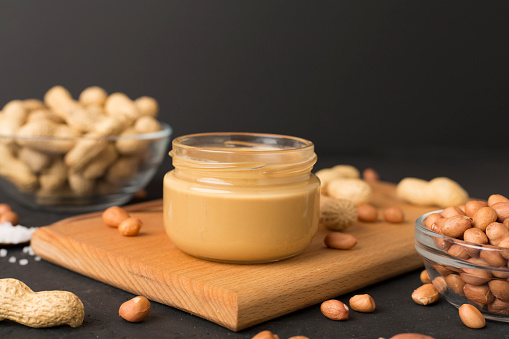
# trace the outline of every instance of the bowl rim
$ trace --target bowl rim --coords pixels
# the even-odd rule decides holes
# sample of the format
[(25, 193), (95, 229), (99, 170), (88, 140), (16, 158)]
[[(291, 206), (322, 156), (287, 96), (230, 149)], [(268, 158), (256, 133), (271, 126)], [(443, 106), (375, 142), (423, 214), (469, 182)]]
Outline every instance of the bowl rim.
[[(437, 238), (446, 240), (450, 242), (450, 244), (455, 244), (460, 246), (478, 250), (486, 250), (500, 252), (506, 248), (496, 246), (489, 244), (481, 245), (443, 235), (433, 231), (424, 226), (424, 220), (430, 215), (434, 213), (440, 213), (444, 209), (428, 212), (418, 217), (415, 222), (415, 230), (421, 232), (426, 236), (434, 239)], [(463, 259), (449, 254), (448, 251), (440, 248), (435, 244), (434, 250), (438, 250), (455, 261), (466, 267), (471, 268), (495, 270), (501, 272), (509, 273), (509, 267), (504, 267), (488, 266), (470, 262), (468, 259)], [(424, 245), (416, 237), (414, 242)]]
[(0, 143), (7, 142), (18, 141), (16, 140), (25, 141), (67, 141), (90, 140), (112, 141), (121, 140), (153, 140), (162, 139), (170, 137), (173, 131), (172, 127), (167, 123), (162, 121), (158, 121), (161, 126), (161, 130), (153, 132), (136, 134), (128, 135), (112, 135), (100, 137), (90, 137), (85, 135), (76, 137), (58, 137), (50, 136), (52, 137), (45, 136), (29, 137), (25, 137), (13, 135), (12, 136), (4, 135), (0, 135)]

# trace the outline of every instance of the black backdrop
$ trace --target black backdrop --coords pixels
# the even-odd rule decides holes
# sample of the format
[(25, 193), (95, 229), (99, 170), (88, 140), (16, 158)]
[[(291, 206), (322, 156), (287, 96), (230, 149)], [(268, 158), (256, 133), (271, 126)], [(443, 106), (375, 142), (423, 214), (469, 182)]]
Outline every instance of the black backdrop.
[(208, 0), (198, 1), (68, 0), (20, 1), (0, 1), (0, 106), (12, 99), (41, 98), (46, 90), (57, 84), (65, 86), (76, 96), (87, 86), (100, 85), (110, 92), (124, 92), (133, 98), (149, 94), (160, 101), (161, 119), (173, 125), (174, 136), (195, 132), (218, 131), (245, 131), (289, 134), (310, 139), (316, 143), (317, 153), (360, 152), (380, 149), (432, 147), (453, 148), (503, 149), (508, 145), (509, 67), (508, 23), (509, 3), (505, 1), (311, 1), (292, 0), (222, 1)]

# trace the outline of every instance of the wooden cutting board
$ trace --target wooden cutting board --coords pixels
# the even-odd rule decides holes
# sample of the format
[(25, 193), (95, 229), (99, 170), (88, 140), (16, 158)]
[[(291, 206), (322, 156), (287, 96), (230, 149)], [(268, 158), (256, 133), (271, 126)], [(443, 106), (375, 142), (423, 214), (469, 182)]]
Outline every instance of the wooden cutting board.
[(118, 288), (185, 311), (216, 323), (232, 330), (237, 331), (262, 322), (364, 287), (421, 267), (423, 263), (414, 246), (414, 222), (416, 217), (433, 209), (408, 205), (396, 197), (394, 184), (381, 182), (374, 185), (374, 205), (380, 210), (392, 206), (402, 207), (406, 215), (405, 224), (389, 224), (380, 220), (373, 223), (357, 223), (346, 231), (358, 237), (358, 245), (353, 249), (344, 251), (326, 248), (322, 242), (327, 230), (320, 228), (312, 243), (304, 252), (292, 258), (275, 263), (248, 265), (223, 264), (201, 260), (187, 255), (175, 247), (164, 231), (162, 217), (162, 200), (128, 206), (129, 213), (145, 221), (141, 233), (135, 237), (124, 237), (116, 229), (105, 226), (102, 221), (100, 212), (65, 219), (49, 226), (39, 228), (32, 237), (31, 245), (36, 254), (48, 261)]

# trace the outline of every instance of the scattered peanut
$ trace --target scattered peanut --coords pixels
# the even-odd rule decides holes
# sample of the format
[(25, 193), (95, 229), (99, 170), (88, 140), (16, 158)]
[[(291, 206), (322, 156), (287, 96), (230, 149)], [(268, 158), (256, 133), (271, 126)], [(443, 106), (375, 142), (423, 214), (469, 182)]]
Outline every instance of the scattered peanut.
[(130, 322), (140, 322), (145, 319), (148, 315), (150, 311), (150, 301), (146, 298), (142, 296), (137, 296), (125, 302), (120, 306), (119, 311), (119, 316), (126, 320)]
[(11, 211), (11, 209), (10, 205), (4, 203), (0, 203), (0, 215), (8, 211)]
[(9, 222), (13, 225), (18, 225), (19, 221), (19, 217), (17, 213), (11, 210), (12, 211), (5, 211), (4, 213), (0, 214), (0, 223)]
[(0, 224), (5, 222), (9, 222), (14, 226), (18, 225), (19, 221), (19, 215), (11, 209), (10, 205), (3, 203), (1, 204), (0, 205)]
[(438, 301), (440, 295), (438, 291), (433, 284), (428, 283), (421, 286), (415, 290), (414, 290), (412, 294), (412, 298), (417, 304), (422, 305), (427, 305), (432, 304)]
[(350, 234), (339, 232), (329, 232), (326, 236), (324, 240), (325, 245), (330, 248), (336, 249), (347, 250), (352, 248), (357, 245), (357, 238)]
[(447, 289), (447, 283), (444, 278), (445, 277), (440, 276), (436, 276), (432, 281), (433, 286), (435, 286), (435, 287), (439, 293), (445, 293)]
[(29, 287), (19, 280), (10, 278), (0, 279), (0, 321), (6, 319), (34, 328), (42, 328), (62, 325), (66, 324), (72, 327), (80, 327), (84, 319), (84, 308), (80, 299), (74, 293), (63, 291), (51, 291), (33, 292)]
[(142, 226), (142, 221), (138, 218), (133, 217), (129, 217), (121, 222), (118, 226), (118, 230), (122, 235), (127, 236), (136, 236), (139, 232)]
[(357, 206), (357, 210), (358, 218), (360, 221), (367, 222), (375, 222), (378, 218), (378, 213), (377, 208), (370, 204), (361, 204)]
[(371, 296), (367, 294), (362, 294), (364, 295), (356, 295), (351, 298), (350, 298), (349, 302), (350, 308), (351, 308), (355, 311), (365, 313), (369, 313), (374, 311), (376, 307), (375, 302)]
[(467, 327), (475, 329), (479, 329), (484, 327), (486, 323), (485, 319), (481, 312), (474, 306), (470, 304), (463, 304), (459, 309), (459, 315), (462, 321)]
[(423, 284), (426, 284), (431, 283), (431, 280), (427, 270), (423, 270), (420, 275), (420, 279)]
[(122, 221), (123, 221), (128, 218), (129, 218), (129, 216), (128, 212), (124, 209), (118, 206), (113, 206), (108, 208), (102, 213), (102, 217), (103, 221), (107, 226), (112, 227), (118, 227)]
[(391, 337), (390, 339), (434, 339), (433, 337), (426, 335), (415, 333), (402, 333)]
[(320, 307), (322, 314), (328, 318), (332, 320), (347, 320), (349, 317), (349, 307), (342, 302), (338, 300), (332, 300), (328, 300), (323, 302)]
[(252, 339), (279, 339), (279, 337), (277, 334), (273, 334), (272, 332), (268, 330), (266, 330), (259, 332), (259, 333), (252, 337)]
[(398, 207), (391, 207), (384, 210), (383, 215), (384, 220), (391, 223), (400, 223), (404, 222), (405, 218), (405, 217), (404, 213), (402, 209)]

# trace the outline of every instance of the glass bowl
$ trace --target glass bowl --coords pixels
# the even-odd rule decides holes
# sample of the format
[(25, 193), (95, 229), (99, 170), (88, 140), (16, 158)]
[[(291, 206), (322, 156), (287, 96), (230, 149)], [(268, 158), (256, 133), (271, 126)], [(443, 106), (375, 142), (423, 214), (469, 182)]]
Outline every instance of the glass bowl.
[(94, 138), (88, 137), (32, 137), (0, 136), (0, 187), (19, 203), (34, 209), (62, 212), (81, 212), (92, 211), (123, 204), (130, 200), (134, 194), (145, 187), (153, 177), (166, 154), (172, 130), (168, 124), (160, 122), (161, 130), (151, 133), (110, 136)]
[(417, 252), (423, 257), (425, 267), (435, 287), (448, 302), (458, 308), (463, 304), (472, 304), (482, 312), (485, 318), (498, 321), (509, 322), (509, 270), (506, 258), (509, 258), (509, 249), (491, 245), (480, 245), (449, 237), (437, 233), (425, 227), (425, 221), (428, 216), (434, 213), (440, 213), (440, 210), (427, 213), (419, 217), (415, 223), (415, 244)]

